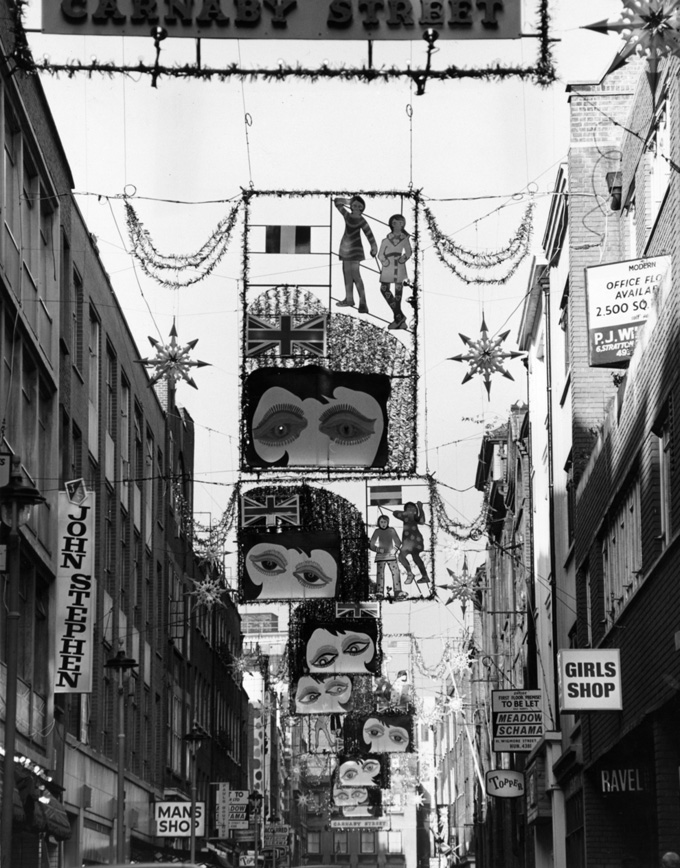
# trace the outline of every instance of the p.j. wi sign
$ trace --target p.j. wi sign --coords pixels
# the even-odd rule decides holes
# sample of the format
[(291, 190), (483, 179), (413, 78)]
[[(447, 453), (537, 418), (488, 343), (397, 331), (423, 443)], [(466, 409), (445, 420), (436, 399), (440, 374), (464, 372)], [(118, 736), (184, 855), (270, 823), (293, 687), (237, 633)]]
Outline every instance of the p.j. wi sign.
[(343, 40), (419, 40), (427, 30), (435, 29), (442, 39), (516, 39), (521, 35), (521, 0), (45, 0), (42, 5), (42, 29), (44, 33), (149, 37), (151, 28), (162, 27), (170, 37)]

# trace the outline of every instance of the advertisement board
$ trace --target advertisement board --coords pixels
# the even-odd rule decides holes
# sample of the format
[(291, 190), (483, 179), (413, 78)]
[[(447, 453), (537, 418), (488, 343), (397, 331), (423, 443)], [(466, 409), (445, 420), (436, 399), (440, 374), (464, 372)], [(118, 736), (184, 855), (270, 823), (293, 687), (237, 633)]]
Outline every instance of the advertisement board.
[(585, 269), (589, 340), (589, 366), (621, 366), (627, 363), (634, 349), (638, 330), (646, 321), (653, 306), (670, 289), (671, 269), (671, 256), (660, 256), (591, 266)]
[(525, 787), (524, 774), (513, 770), (495, 769), (486, 772), (486, 789), (488, 795), (503, 798), (516, 798), (524, 795)]
[[(191, 837), (192, 807), (191, 802), (164, 801), (154, 803), (154, 814), (156, 825), (156, 835), (160, 837)], [(196, 802), (195, 807), (194, 820), (195, 834), (200, 837), (205, 835), (205, 802)]]
[(575, 711), (622, 710), (621, 674), (619, 649), (563, 649), (558, 652), (559, 690), (560, 711), (570, 713)]
[(492, 695), (492, 718), (493, 752), (530, 752), (543, 735), (543, 715), (541, 705), (542, 694), (540, 690), (493, 690)]

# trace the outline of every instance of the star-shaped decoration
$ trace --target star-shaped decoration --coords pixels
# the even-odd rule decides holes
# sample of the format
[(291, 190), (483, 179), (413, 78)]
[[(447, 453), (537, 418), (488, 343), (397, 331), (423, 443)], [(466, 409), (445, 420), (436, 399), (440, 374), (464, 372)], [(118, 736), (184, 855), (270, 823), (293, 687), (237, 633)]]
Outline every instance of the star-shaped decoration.
[(190, 593), (196, 598), (196, 605), (203, 606), (210, 610), (216, 605), (224, 605), (222, 598), (225, 589), (220, 579), (213, 577), (199, 580), (192, 580), (196, 589)]
[(137, 362), (155, 370), (150, 379), (150, 386), (165, 378), (170, 386), (174, 387), (178, 380), (182, 379), (194, 388), (198, 388), (190, 375), (190, 368), (207, 366), (211, 363), (190, 360), (189, 354), (199, 340), (195, 339), (182, 346), (178, 344), (176, 327), (173, 320), (169, 343), (163, 344), (152, 337), (147, 338), (157, 353), (154, 357), (136, 360)]
[(654, 92), (656, 86), (658, 61), (663, 57), (673, 54), (678, 54), (680, 50), (680, 0), (623, 0), (623, 7), (619, 19), (613, 21), (608, 19), (584, 27), (599, 33), (619, 32), (625, 43), (610, 66), (608, 73), (620, 68), (633, 55), (638, 55), (648, 61), (650, 86)]
[(307, 807), (311, 801), (309, 794), (305, 793), (301, 793), (296, 797), (297, 804), (301, 807)]
[(413, 799), (414, 805), (417, 807), (422, 807), (425, 802), (425, 796), (421, 793), (415, 793)]
[(469, 572), (467, 558), (465, 555), (461, 575), (457, 576), (454, 571), (447, 567), (447, 571), (451, 578), (451, 582), (446, 585), (437, 585), (438, 588), (449, 591), (451, 595), (444, 605), (448, 605), (455, 601), (460, 601), (464, 616), (467, 603), (473, 600), (477, 589), (474, 584), (474, 578)]
[(460, 362), (469, 361), (470, 369), (462, 381), (463, 384), (469, 381), (474, 375), (479, 374), (483, 376), (486, 390), (490, 401), (491, 374), (500, 373), (509, 380), (514, 380), (511, 374), (505, 369), (503, 364), (504, 360), (518, 357), (524, 354), (517, 351), (505, 351), (500, 347), (511, 331), (504, 332), (495, 338), (490, 338), (484, 316), (482, 316), (481, 332), (479, 340), (473, 340), (459, 332), (460, 337), (470, 350), (465, 354), (459, 354), (449, 359)]

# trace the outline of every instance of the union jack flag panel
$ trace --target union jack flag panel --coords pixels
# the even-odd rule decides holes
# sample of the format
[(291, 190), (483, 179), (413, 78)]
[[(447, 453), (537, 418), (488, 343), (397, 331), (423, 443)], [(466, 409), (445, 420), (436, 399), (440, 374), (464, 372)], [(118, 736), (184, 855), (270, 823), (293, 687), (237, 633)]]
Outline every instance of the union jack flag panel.
[(274, 527), (278, 524), (284, 524), (299, 526), (300, 520), (299, 495), (287, 497), (274, 494), (258, 498), (242, 495), (241, 500), (241, 527), (264, 525), (270, 527)]
[(300, 322), (294, 322), (294, 317), (289, 314), (278, 315), (278, 323), (274, 324), (251, 314), (246, 314), (246, 340), (245, 355), (251, 357), (259, 355), (271, 349), (277, 349), (282, 357), (292, 356), (296, 353), (307, 353), (320, 357), (326, 354), (327, 314), (322, 314)]
[(344, 617), (351, 618), (368, 618), (377, 619), (379, 616), (379, 607), (377, 603), (362, 602), (364, 603), (354, 603), (350, 604), (340, 603), (336, 603), (336, 618), (340, 618)]

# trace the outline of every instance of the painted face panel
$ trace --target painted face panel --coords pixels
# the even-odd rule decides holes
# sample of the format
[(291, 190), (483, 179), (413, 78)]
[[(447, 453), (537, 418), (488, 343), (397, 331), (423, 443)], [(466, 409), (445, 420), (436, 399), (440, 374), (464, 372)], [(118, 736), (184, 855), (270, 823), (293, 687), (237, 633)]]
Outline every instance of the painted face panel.
[(388, 753), (405, 752), (410, 749), (410, 733), (408, 727), (389, 722), (386, 718), (370, 717), (364, 722), (362, 733), (364, 742), (372, 753)]
[(338, 785), (342, 787), (374, 787), (379, 786), (379, 780), (381, 773), (381, 765), (379, 759), (375, 758), (367, 758), (365, 759), (357, 758), (343, 761), (338, 767), (337, 775)]
[(368, 789), (365, 787), (346, 787), (334, 786), (332, 793), (333, 804), (338, 807), (346, 807), (362, 805), (368, 803)]
[(297, 682), (295, 694), (295, 709), (298, 714), (321, 714), (344, 713), (350, 709), (352, 696), (352, 682), (348, 675), (333, 675), (316, 677), (308, 675), (301, 677)]
[(376, 643), (369, 633), (360, 629), (331, 631), (320, 627), (313, 631), (307, 642), (305, 653), (307, 665), (310, 671), (316, 673), (335, 672), (365, 674), (370, 671), (367, 665), (375, 660), (376, 652)]
[(245, 455), (247, 462), (254, 467), (290, 466), (309, 467), (343, 466), (361, 468), (384, 466), (387, 460), (387, 401), (390, 391), (390, 381), (386, 375), (349, 372), (334, 372), (315, 365), (301, 368), (261, 368), (246, 377), (244, 392), (247, 406), (247, 437)]
[[(244, 566), (249, 582), (244, 584), (246, 598), (260, 600), (326, 598), (336, 597), (338, 581), (339, 542), (333, 546), (333, 540), (337, 535), (321, 534), (315, 535), (310, 533), (305, 539), (303, 535), (267, 534), (248, 538), (244, 559)], [(324, 547), (320, 547), (319, 543), (325, 543)]]

